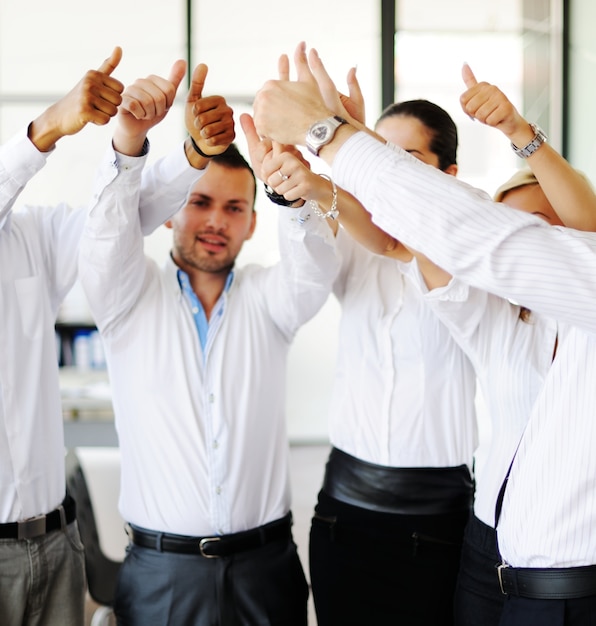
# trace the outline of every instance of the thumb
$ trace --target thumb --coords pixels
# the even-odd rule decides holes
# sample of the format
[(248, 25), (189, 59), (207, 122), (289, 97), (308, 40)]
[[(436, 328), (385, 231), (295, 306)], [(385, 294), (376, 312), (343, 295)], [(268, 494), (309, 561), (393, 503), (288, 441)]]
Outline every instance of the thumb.
[(464, 63), (462, 67), (462, 78), (465, 84), (468, 89), (476, 85), (477, 81), (475, 76), (473, 72), (468, 63)]
[(186, 73), (186, 61), (179, 59), (173, 65), (171, 69), (170, 74), (168, 80), (175, 86), (176, 90), (180, 84)]
[(189, 93), (187, 98), (189, 101), (201, 99), (208, 70), (208, 66), (202, 63), (195, 67), (191, 77), (191, 81)]
[(260, 138), (256, 131), (253, 119), (249, 113), (244, 113), (240, 115), (240, 123), (243, 131), (246, 137), (249, 150), (254, 146), (256, 146), (260, 140)]
[(112, 54), (106, 59), (104, 61), (99, 68), (99, 72), (109, 75), (114, 71), (119, 64), (121, 60), (122, 56), (122, 50), (120, 46), (116, 46), (112, 52)]

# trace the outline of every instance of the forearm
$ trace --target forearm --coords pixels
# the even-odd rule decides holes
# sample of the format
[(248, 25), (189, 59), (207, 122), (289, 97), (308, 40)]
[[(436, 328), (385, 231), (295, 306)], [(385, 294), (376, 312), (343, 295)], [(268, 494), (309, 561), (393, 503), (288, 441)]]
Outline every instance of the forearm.
[(400, 247), (396, 239), (387, 234), (372, 222), (371, 215), (357, 199), (346, 191), (339, 189), (338, 194), (338, 200), (339, 220), (342, 225), (355, 240), (375, 254), (390, 256), (399, 256)]
[(112, 322), (127, 311), (135, 302), (143, 285), (145, 267), (143, 249), (143, 240), (139, 220), (139, 193), (142, 168), (145, 158), (133, 159), (118, 155), (114, 156), (111, 150), (98, 173), (93, 198), (82, 235), (79, 257), (79, 277), (88, 299), (94, 319), (101, 330), (107, 330)]
[(588, 180), (577, 171), (556, 151), (549, 144), (545, 143), (531, 156), (527, 160), (528, 165), (532, 170), (544, 193), (561, 220), (567, 227), (587, 231), (596, 231), (596, 196)]
[(415, 251), (414, 255), (426, 286), (430, 290), (446, 286), (451, 280), (451, 275), (433, 262), (426, 256)]
[(370, 209), (375, 223), (406, 245), (425, 254), (452, 275), (479, 288), (495, 293), (549, 316), (596, 331), (596, 318), (593, 314), (596, 304), (596, 237), (549, 226), (538, 218), (492, 202), (485, 193), (419, 162), (403, 151), (395, 152), (360, 135), (346, 143), (335, 159), (333, 171), (335, 180)]
[[(279, 231), (280, 261), (270, 276), (270, 292), (277, 294), (270, 302), (272, 316), (287, 335), (291, 337), (301, 325), (310, 319), (322, 306), (331, 292), (332, 286), (340, 267), (340, 259), (336, 246), (335, 238), (327, 223), (316, 218), (305, 206), (297, 211), (290, 209), (281, 209)], [(303, 223), (296, 222), (296, 216), (299, 216)]]
[[(545, 142), (525, 160), (534, 174), (546, 197), (561, 220), (568, 227), (588, 231), (596, 231), (596, 196), (588, 180), (577, 171), (551, 146)], [(520, 116), (516, 114), (514, 123), (503, 132), (509, 141), (517, 147), (526, 146), (534, 137), (534, 131), (528, 122)]]
[(195, 169), (189, 162), (186, 155), (185, 147), (180, 143), (169, 154), (143, 169), (141, 191), (139, 205), (141, 230), (143, 235), (147, 236), (169, 219), (183, 206), (193, 185), (204, 172), (204, 170)]

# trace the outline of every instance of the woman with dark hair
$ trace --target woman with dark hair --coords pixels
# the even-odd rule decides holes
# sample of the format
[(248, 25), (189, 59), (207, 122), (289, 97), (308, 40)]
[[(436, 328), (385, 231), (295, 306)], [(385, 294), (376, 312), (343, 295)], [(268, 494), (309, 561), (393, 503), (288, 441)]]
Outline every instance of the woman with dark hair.
[[(556, 356), (558, 343), (570, 331), (566, 325), (482, 290), (473, 288), (455, 279), (423, 256), (416, 253), (417, 262), (410, 265), (412, 278), (428, 294), (423, 297), (447, 325), (458, 343), (472, 361), (485, 397), (491, 422), (491, 434), (483, 451), (484, 463), (478, 468), (475, 505), (466, 530), (455, 605), (455, 618), (457, 626), (497, 626), (510, 608), (503, 609), (507, 598), (518, 599), (518, 592), (509, 587), (504, 592), (499, 580), (497, 567), (501, 562), (495, 527), (500, 492), (531, 413)], [(583, 230), (596, 230), (596, 197), (588, 180), (545, 143), (543, 133), (523, 119), (504, 95), (494, 86), (482, 83), (471, 87), (461, 99), (467, 113), (509, 135), (512, 127), (533, 129), (534, 139), (522, 150), (512, 146), (517, 153), (526, 158), (536, 153), (541, 157), (527, 161), (532, 169), (521, 169), (497, 190), (495, 199), (519, 210), (534, 214), (554, 226), (564, 225)], [(370, 216), (357, 201), (344, 202), (340, 217), (343, 225), (362, 243), (378, 254), (403, 259), (403, 245), (370, 222)], [(406, 148), (412, 154), (424, 156), (424, 152)]]
[[(428, 157), (433, 165), (442, 171), (455, 175), (457, 171), (458, 130), (453, 120), (445, 110), (430, 101), (422, 99), (394, 103), (385, 108), (377, 121), (375, 128), (377, 133), (393, 143), (398, 143), (391, 139), (395, 116), (408, 121), (408, 126), (410, 130), (410, 138), (415, 141), (421, 137), (428, 139), (427, 145)], [(420, 160), (429, 163), (424, 152), (411, 152)]]
[[(450, 626), (453, 622), (453, 601), (463, 534), (473, 500), (472, 456), (477, 444), (475, 404), (475, 376), (470, 362), (422, 297), (408, 275), (412, 253), (401, 247), (397, 260), (374, 254), (355, 241), (334, 219), (329, 219), (343, 263), (332, 290), (342, 306), (336, 371), (330, 410), (330, 439), (332, 446), (312, 522), (310, 538), (310, 575), (319, 626), (405, 623), (411, 626)], [(457, 132), (452, 119), (443, 109), (425, 99), (395, 104), (384, 112), (377, 126), (377, 132), (432, 166), (456, 175)], [(285, 151), (254, 167), (274, 175), (275, 191), (292, 201), (300, 199), (310, 202), (314, 215), (332, 218), (356, 201), (324, 176), (314, 175), (296, 155)]]

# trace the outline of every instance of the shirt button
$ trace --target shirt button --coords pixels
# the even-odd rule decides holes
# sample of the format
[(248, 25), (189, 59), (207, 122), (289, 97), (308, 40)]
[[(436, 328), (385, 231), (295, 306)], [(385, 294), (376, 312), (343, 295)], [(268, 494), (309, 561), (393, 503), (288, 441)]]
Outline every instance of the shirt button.
[(197, 307), (193, 307), (192, 310), (193, 314), (198, 314), (198, 309)]
[(218, 441), (216, 440), (214, 440), (213, 443), (213, 447), (214, 449), (218, 449), (219, 445)]
[(219, 495), (220, 495), (222, 490), (220, 486), (219, 486), (217, 487), (216, 488), (216, 494)]
[(210, 403), (214, 403), (214, 395), (212, 392), (209, 396), (209, 401)]

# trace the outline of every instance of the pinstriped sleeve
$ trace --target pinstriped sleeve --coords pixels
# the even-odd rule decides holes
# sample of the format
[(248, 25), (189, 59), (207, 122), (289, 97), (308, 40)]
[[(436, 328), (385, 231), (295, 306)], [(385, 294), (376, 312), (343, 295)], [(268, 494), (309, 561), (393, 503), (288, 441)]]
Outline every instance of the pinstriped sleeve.
[(333, 165), (333, 174), (336, 182), (359, 199), (371, 214), (374, 222), (381, 228), (407, 245), (419, 250), (454, 276), (473, 286), (515, 301), (535, 311), (592, 332), (596, 332), (596, 234), (550, 226), (536, 217), (493, 202), (487, 194), (419, 161), (404, 151), (390, 149), (365, 133), (358, 133), (351, 137), (338, 152)]

